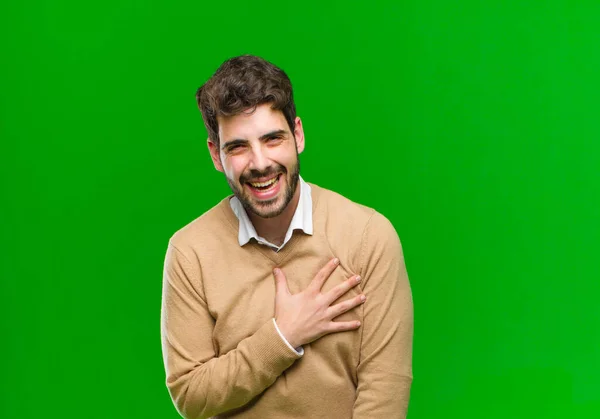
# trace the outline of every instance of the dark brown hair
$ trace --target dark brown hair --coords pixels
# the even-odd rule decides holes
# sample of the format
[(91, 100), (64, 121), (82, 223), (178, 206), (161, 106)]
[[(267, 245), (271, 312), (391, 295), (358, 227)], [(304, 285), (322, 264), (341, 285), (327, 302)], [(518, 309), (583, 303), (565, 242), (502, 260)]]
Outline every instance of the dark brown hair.
[(272, 109), (281, 110), (292, 132), (294, 132), (296, 113), (291, 82), (284, 71), (260, 57), (249, 55), (244, 55), (231, 58), (222, 64), (208, 81), (197, 90), (196, 97), (210, 140), (218, 146), (220, 142), (218, 135), (218, 127), (217, 116), (232, 116), (240, 114), (248, 109), (252, 111), (259, 105), (266, 103), (272, 103)]

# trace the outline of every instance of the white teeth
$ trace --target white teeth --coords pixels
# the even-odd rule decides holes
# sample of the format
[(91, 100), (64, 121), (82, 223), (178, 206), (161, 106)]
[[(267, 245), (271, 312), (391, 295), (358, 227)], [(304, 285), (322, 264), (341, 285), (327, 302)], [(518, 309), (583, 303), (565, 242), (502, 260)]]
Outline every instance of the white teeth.
[(277, 176), (272, 179), (266, 182), (258, 183), (250, 182), (251, 185), (255, 187), (265, 187), (270, 185), (274, 183), (278, 178), (278, 176)]

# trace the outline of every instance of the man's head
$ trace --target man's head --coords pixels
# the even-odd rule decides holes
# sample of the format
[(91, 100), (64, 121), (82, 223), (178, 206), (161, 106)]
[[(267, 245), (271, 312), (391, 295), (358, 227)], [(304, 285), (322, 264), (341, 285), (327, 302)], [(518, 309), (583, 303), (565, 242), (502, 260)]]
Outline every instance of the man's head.
[(223, 63), (215, 73), (197, 92), (197, 99), (209, 137), (207, 142), (212, 159), (216, 169), (223, 172), (233, 192), (248, 211), (264, 218), (270, 218), (281, 214), (295, 196), (299, 178), (299, 154), (304, 150), (304, 136), (300, 118), (296, 116), (291, 83), (286, 74), (280, 69), (260, 58), (246, 55), (230, 59)]

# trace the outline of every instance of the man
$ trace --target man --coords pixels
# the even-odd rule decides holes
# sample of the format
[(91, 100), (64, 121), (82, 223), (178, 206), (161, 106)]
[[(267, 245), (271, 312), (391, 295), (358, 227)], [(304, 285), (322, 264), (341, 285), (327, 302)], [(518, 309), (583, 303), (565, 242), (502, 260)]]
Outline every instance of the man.
[(239, 56), (226, 61), (198, 91), (197, 99), (209, 137), (207, 143), (214, 167), (225, 175), (233, 194), (173, 235), (170, 240), (165, 261), (162, 310), (162, 344), (169, 392), (180, 414), (186, 418), (401, 418), (406, 416), (412, 375), (413, 304), (400, 242), (392, 223), (375, 211), (302, 179), (299, 175), (299, 155), (306, 145), (301, 121), (296, 115), (291, 84), (285, 72), (257, 56)]

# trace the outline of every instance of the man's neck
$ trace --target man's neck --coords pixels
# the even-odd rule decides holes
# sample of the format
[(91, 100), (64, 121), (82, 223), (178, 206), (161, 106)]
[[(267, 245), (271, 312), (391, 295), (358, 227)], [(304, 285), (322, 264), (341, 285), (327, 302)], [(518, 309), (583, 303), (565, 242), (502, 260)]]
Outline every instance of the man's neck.
[(279, 247), (283, 242), (286, 234), (299, 203), (301, 186), (299, 183), (293, 197), (282, 213), (275, 217), (271, 218), (263, 218), (252, 213), (248, 213), (248, 216), (252, 223), (258, 235)]

